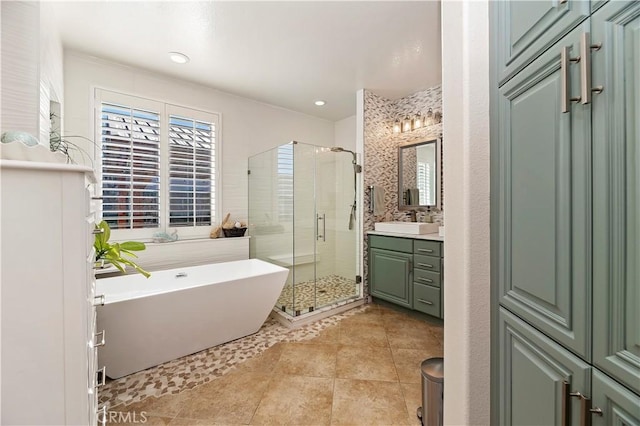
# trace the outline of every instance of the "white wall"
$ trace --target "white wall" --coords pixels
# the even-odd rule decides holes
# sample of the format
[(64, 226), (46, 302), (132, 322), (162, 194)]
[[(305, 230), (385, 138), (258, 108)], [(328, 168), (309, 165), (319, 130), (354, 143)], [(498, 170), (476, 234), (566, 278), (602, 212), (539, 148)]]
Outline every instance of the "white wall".
[(490, 425), (490, 268), (489, 197), (489, 67), (488, 0), (444, 1), (442, 5), (443, 75), (444, 139), (447, 144), (444, 153), (444, 174), (447, 207), (445, 211), (446, 235), (444, 250), (446, 284), (444, 297), (445, 325), (444, 357), (445, 361), (444, 423), (450, 425)]
[(51, 99), (61, 102), (63, 94), (63, 52), (61, 40), (53, 21), (52, 4), (35, 2), (3, 2), (0, 6), (0, 13), (2, 17), (2, 92), (1, 131), (14, 130), (26, 131), (39, 139), (41, 144), (48, 146), (50, 125), (49, 108)]
[(39, 122), (40, 142), (48, 145), (49, 136), (51, 128), (51, 121), (49, 116), (50, 110), (50, 102), (53, 101), (63, 104), (64, 88), (63, 63), (63, 49), (61, 39), (53, 19), (55, 6), (51, 3), (43, 2), (40, 6), (40, 70), (39, 74), (40, 106)]
[(204, 86), (69, 51), (65, 51), (64, 68), (65, 85), (64, 122), (66, 134), (82, 135), (93, 140), (92, 126), (94, 119), (92, 108), (92, 89), (98, 87), (213, 112), (221, 113), (222, 171), (222, 216), (229, 212), (235, 220), (247, 221), (248, 198), (247, 157), (293, 140), (330, 147), (333, 143), (334, 126), (332, 122), (261, 103), (229, 94)]
[[(358, 221), (352, 230), (348, 230), (348, 225), (351, 207), (354, 200), (352, 156), (348, 153), (335, 153), (336, 156), (343, 156), (342, 161), (336, 161), (336, 191), (336, 206), (331, 228), (335, 230), (334, 238), (335, 238), (333, 254), (335, 261), (335, 274), (345, 277), (352, 278), (358, 273), (359, 262), (358, 258), (360, 251), (355, 248), (361, 241), (358, 232), (360, 222), (357, 215)], [(334, 137), (335, 145), (352, 151), (356, 152), (356, 115), (345, 118), (335, 123)], [(361, 162), (361, 154), (356, 161)], [(362, 180), (359, 174), (358, 181)]]
[(1, 87), (0, 132), (15, 130), (27, 132), (38, 138), (39, 134), (39, 117), (38, 113), (39, 97), (39, 18), (39, 3), (33, 2), (0, 2), (1, 25)]

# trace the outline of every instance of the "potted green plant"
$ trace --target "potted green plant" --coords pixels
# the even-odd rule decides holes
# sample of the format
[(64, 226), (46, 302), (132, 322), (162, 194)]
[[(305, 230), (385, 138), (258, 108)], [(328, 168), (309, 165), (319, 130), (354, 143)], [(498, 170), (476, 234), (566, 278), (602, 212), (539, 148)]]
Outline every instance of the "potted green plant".
[(143, 269), (133, 261), (123, 257), (125, 255), (137, 258), (133, 251), (140, 251), (146, 249), (146, 245), (142, 242), (130, 241), (119, 243), (110, 243), (110, 227), (106, 221), (101, 221), (95, 228), (103, 231), (98, 233), (95, 236), (94, 246), (96, 254), (95, 262), (108, 262), (122, 272), (125, 272), (126, 265), (130, 266), (149, 279), (150, 273)]

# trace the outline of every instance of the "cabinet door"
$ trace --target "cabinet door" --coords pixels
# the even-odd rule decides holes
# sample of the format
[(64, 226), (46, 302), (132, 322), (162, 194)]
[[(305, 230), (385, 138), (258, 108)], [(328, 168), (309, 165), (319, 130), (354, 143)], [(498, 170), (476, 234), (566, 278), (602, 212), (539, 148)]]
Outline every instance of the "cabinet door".
[(533, 1), (502, 1), (496, 2), (494, 11), (497, 36), (497, 45), (498, 77), (500, 85), (508, 80), (556, 42), (582, 21), (588, 17), (591, 3), (587, 0), (570, 0), (566, 1), (548, 0), (535, 0)]
[[(561, 112), (561, 94), (563, 87), (561, 68), (561, 49), (567, 45), (571, 57), (578, 57), (581, 34), (589, 29), (586, 24), (574, 30), (501, 88), (498, 95), (499, 142), (495, 145), (498, 165), (494, 167), (492, 179), (500, 183), (496, 201), (498, 220), (492, 237), (497, 239), (497, 275), (500, 303), (585, 359), (590, 357), (590, 258), (591, 210), (590, 106), (572, 102), (568, 113)], [(570, 62), (568, 83), (571, 96), (580, 96), (580, 66)]]
[(602, 409), (602, 415), (590, 414), (593, 426), (625, 425), (632, 426), (640, 426), (640, 398), (604, 374), (594, 369), (592, 386), (592, 407)]
[(590, 366), (503, 308), (499, 308), (499, 378), (500, 382), (499, 407), (500, 425), (555, 425), (566, 424), (563, 420), (563, 398), (568, 404), (568, 414), (572, 416), (570, 424), (579, 424), (580, 400), (565, 396), (563, 382), (569, 382), (569, 390), (588, 394), (590, 382)]
[(408, 308), (412, 308), (412, 289), (410, 284), (412, 254), (404, 253), (372, 248), (369, 255), (370, 262), (369, 269), (370, 279), (371, 295), (397, 304)]
[(594, 362), (597, 366), (636, 391), (640, 392), (640, 129), (640, 3), (626, 3), (610, 2), (594, 14), (592, 21), (592, 43), (602, 43), (602, 48), (592, 53), (592, 86), (604, 86), (602, 93), (593, 95), (593, 133), (594, 165), (593, 268)]

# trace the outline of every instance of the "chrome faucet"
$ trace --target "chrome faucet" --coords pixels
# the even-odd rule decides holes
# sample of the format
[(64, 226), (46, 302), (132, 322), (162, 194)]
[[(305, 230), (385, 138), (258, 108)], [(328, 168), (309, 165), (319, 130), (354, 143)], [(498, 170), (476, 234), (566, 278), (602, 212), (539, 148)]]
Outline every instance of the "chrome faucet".
[(409, 210), (408, 209), (407, 214), (409, 217), (411, 222), (417, 222), (417, 217), (416, 212), (417, 214), (416, 210)]

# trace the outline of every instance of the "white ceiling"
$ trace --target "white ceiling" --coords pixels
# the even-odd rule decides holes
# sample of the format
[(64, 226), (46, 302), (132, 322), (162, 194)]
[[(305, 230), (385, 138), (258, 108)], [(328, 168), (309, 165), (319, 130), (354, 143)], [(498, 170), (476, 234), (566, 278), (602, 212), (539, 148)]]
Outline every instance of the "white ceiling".
[[(101, 1), (97, 2), (55, 2), (55, 19), (59, 26), (64, 47), (203, 84), (234, 94), (335, 121), (355, 114), (355, 92), (364, 87), (390, 99), (396, 99), (441, 83), (440, 1), (330, 1), (261, 2)], [(168, 51), (181, 51), (192, 59), (187, 65), (178, 65), (168, 60)], [(319, 98), (328, 101), (323, 108), (312, 103)]]

